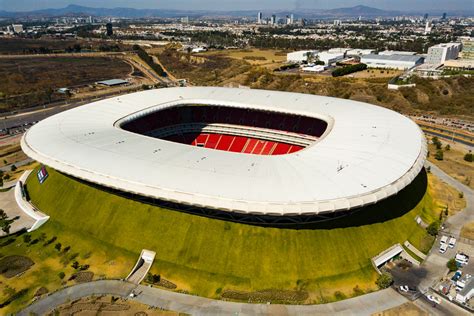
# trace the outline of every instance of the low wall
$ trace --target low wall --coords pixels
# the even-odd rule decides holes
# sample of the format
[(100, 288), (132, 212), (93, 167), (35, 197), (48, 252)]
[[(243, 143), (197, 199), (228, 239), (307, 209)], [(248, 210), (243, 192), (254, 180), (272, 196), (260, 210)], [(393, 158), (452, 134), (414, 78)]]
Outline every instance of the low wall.
[(15, 199), (17, 204), (24, 213), (35, 220), (35, 222), (29, 230), (28, 228), (28, 232), (34, 231), (40, 227), (46, 222), (48, 221), (50, 217), (44, 214), (39, 211), (30, 203), (24, 199), (21, 186), (26, 180), (32, 171), (33, 170), (28, 170), (24, 172), (15, 186)]

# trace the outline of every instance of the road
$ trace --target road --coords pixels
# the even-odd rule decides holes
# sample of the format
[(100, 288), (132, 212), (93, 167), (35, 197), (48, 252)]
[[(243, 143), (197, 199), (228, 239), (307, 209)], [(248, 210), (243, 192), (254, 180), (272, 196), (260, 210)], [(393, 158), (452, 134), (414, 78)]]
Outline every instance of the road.
[(368, 315), (404, 304), (407, 300), (392, 289), (388, 289), (337, 302), (318, 305), (291, 305), (238, 303), (211, 299), (179, 293), (141, 285), (137, 286), (128, 282), (115, 280), (102, 280), (77, 285), (60, 290), (34, 303), (21, 311), (18, 315), (27, 315), (34, 313), (41, 315), (46, 313), (58, 306), (82, 297), (107, 294), (127, 298), (132, 291), (138, 295), (132, 299), (144, 304), (193, 315), (226, 315), (230, 314), (249, 315), (312, 315), (316, 314), (339, 315)]

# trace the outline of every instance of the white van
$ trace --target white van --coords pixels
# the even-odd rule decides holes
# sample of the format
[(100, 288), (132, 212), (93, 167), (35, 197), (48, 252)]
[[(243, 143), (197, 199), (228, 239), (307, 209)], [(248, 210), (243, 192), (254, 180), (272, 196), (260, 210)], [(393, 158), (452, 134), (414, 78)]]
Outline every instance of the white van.
[(454, 247), (456, 243), (456, 239), (453, 237), (451, 237), (448, 244), (449, 248), (454, 248)]
[(455, 261), (462, 265), (466, 265), (468, 263), (469, 259), (470, 258), (466, 255), (462, 253), (457, 253), (455, 257)]

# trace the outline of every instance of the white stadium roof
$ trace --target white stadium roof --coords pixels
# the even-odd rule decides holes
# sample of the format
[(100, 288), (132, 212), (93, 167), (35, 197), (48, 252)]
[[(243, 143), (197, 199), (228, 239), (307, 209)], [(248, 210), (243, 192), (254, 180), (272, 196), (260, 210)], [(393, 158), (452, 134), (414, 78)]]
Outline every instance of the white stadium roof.
[[(409, 184), (418, 175), (424, 164), (427, 149), (423, 134), (415, 123), (394, 111), (364, 103), (342, 99), (311, 95), (260, 90), (203, 87), (157, 89), (125, 95), (92, 103), (60, 113), (36, 124), (22, 138), (22, 148), (26, 154), (40, 162), (64, 173), (109, 187), (141, 195), (179, 203), (240, 213), (275, 215), (313, 215), (351, 209), (374, 203), (395, 194)], [(288, 155), (255, 155), (228, 152), (171, 142), (126, 131), (116, 126), (116, 122), (137, 112), (168, 108), (180, 104), (208, 104), (302, 114), (326, 120), (330, 124), (321, 139), (303, 150)]]

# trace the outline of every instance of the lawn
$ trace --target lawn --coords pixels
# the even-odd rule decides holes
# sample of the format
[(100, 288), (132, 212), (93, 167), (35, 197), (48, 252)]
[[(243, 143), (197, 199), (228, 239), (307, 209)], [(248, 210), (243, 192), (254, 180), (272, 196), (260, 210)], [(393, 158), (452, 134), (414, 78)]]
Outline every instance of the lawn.
[[(266, 228), (222, 221), (169, 210), (127, 199), (90, 186), (49, 169), (50, 175), (46, 182), (40, 186), (35, 177), (29, 177), (27, 187), (33, 202), (44, 212), (50, 215), (51, 219), (40, 231), (64, 237), (75, 248), (83, 252), (106, 248), (103, 261), (110, 261), (121, 256), (120, 264), (125, 264), (129, 270), (142, 248), (154, 250), (157, 254), (152, 270), (178, 285), (179, 290), (210, 297), (218, 297), (222, 290), (256, 291), (270, 289), (307, 291), (310, 295), (306, 303), (318, 303), (334, 300), (334, 291), (340, 291), (349, 296), (354, 295), (354, 287), (358, 287), (364, 291), (374, 290), (376, 274), (370, 263), (370, 258), (394, 244), (407, 240), (425, 252), (432, 245), (426, 242), (426, 232), (416, 224), (414, 218), (420, 214), (427, 218), (435, 217), (437, 207), (426, 187), (426, 174), (422, 173), (408, 188), (400, 193), (397, 199), (390, 199), (345, 218), (315, 225), (307, 229), (288, 229)], [(102, 274), (110, 275), (105, 269)]]

